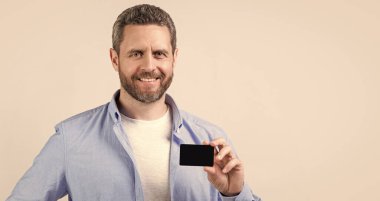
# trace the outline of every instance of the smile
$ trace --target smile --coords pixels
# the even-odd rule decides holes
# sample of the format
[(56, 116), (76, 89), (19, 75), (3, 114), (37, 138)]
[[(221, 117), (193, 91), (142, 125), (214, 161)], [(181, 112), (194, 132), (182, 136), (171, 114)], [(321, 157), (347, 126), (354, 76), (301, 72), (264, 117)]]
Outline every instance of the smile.
[(160, 78), (139, 78), (138, 80), (142, 81), (143, 82), (153, 82), (159, 79)]

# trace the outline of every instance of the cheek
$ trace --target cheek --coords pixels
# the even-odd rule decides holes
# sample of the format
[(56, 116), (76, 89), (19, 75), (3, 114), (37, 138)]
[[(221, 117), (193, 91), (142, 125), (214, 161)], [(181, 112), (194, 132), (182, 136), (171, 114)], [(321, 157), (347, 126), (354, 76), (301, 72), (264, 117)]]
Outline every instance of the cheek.
[(165, 72), (166, 74), (170, 74), (172, 73), (174, 68), (173, 63), (172, 61), (165, 61), (167, 62), (163, 62), (160, 66), (160, 67), (164, 73)]
[(119, 72), (124, 74), (125, 75), (129, 75), (133, 73), (137, 68), (134, 68), (135, 65), (133, 63), (129, 62), (121, 61), (119, 67)]

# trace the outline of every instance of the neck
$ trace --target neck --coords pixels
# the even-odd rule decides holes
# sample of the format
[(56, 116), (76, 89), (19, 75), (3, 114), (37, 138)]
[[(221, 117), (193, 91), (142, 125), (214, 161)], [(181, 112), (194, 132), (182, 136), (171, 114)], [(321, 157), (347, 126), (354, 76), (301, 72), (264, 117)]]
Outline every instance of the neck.
[(144, 103), (137, 100), (132, 97), (122, 88), (120, 90), (120, 96), (118, 102), (118, 106), (121, 113), (129, 117), (134, 119), (145, 120), (154, 120), (159, 118), (163, 116), (167, 110), (168, 109), (166, 104), (165, 103), (165, 95), (164, 95), (158, 100), (154, 102), (150, 103)]

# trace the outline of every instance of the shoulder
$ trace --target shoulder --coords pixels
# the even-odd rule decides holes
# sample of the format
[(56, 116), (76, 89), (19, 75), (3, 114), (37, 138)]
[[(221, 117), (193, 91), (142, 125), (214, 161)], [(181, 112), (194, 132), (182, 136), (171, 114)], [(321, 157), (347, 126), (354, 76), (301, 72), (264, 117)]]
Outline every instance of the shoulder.
[(219, 137), (226, 137), (226, 134), (222, 128), (212, 123), (197, 116), (182, 110), (180, 112), (181, 114), (184, 126), (186, 126), (192, 129), (197, 133), (201, 135), (207, 135), (209, 139), (213, 139)]
[(55, 126), (56, 132), (60, 132), (61, 131), (65, 128), (76, 127), (82, 127), (93, 122), (97, 119), (104, 117), (107, 113), (107, 111), (109, 103), (107, 103), (102, 105), (88, 110), (75, 115), (68, 118), (60, 122)]
[(199, 127), (202, 127), (220, 129), (218, 126), (208, 121), (207, 121), (200, 117), (183, 110), (180, 110), (181, 115), (182, 119), (188, 123), (190, 123)]

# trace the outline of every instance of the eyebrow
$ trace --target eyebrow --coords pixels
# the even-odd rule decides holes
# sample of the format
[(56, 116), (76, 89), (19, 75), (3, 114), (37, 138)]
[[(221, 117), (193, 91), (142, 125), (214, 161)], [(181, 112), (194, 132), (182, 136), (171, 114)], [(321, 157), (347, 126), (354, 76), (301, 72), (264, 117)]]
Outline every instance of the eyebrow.
[[(130, 49), (128, 52), (127, 50), (127, 54), (136, 53), (134, 52), (139, 52), (143, 53), (146, 51), (143, 49), (134, 48)], [(160, 52), (166, 54), (166, 55), (169, 54), (169, 53), (170, 52), (165, 49), (158, 49), (151, 51), (154, 53)]]
[(156, 49), (158, 50), (153, 50), (153, 53), (157, 52), (161, 52), (165, 54), (166, 54), (170, 53), (165, 49)]
[(144, 50), (140, 49), (130, 49), (127, 53), (129, 54), (137, 52), (144, 52)]

